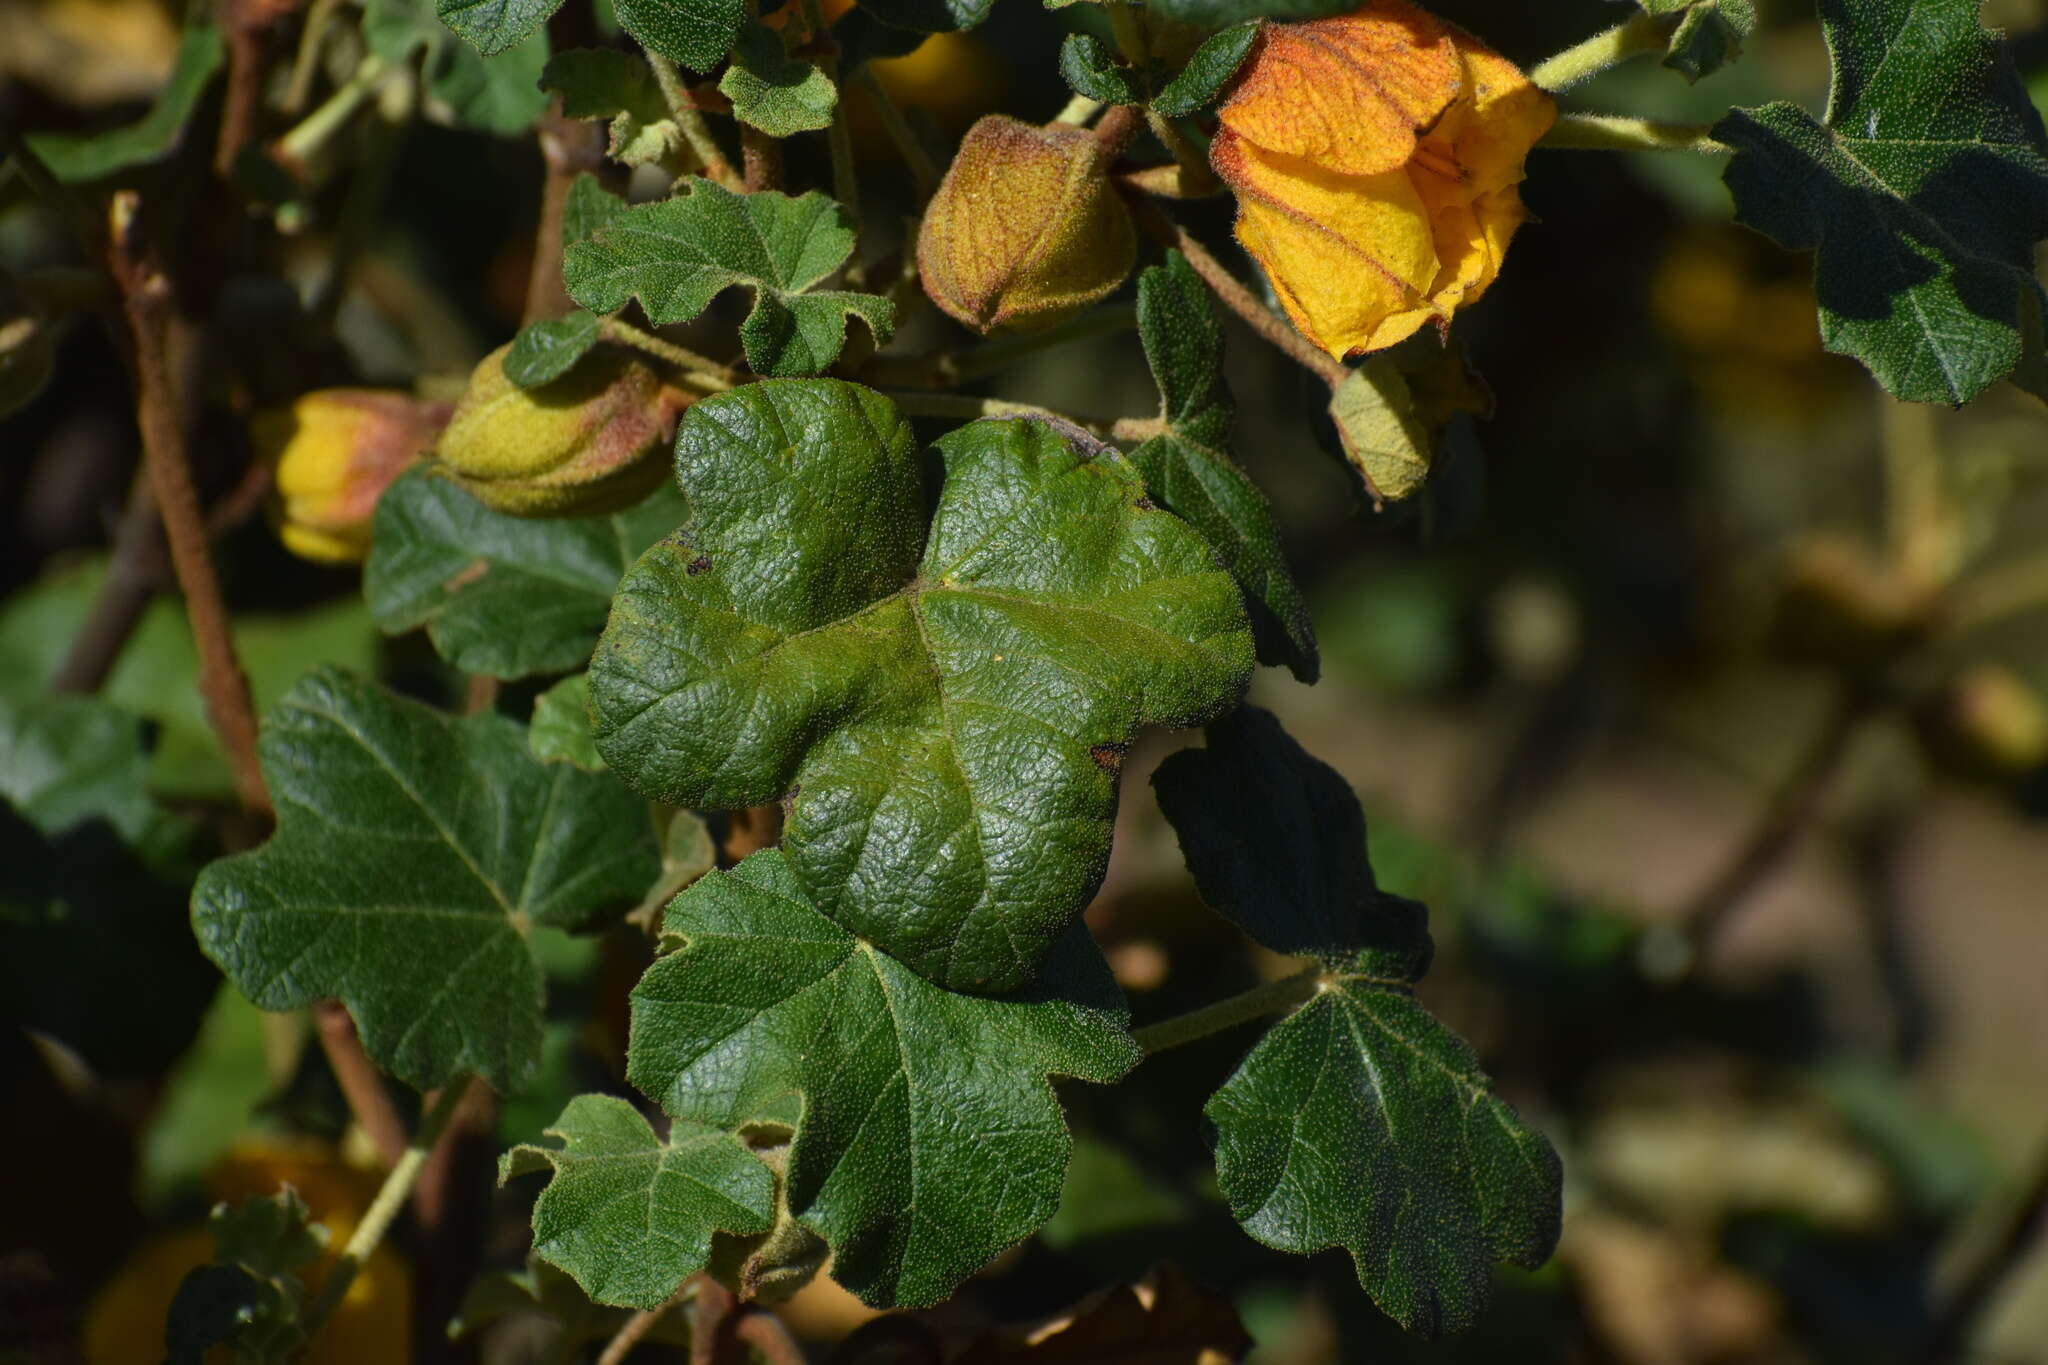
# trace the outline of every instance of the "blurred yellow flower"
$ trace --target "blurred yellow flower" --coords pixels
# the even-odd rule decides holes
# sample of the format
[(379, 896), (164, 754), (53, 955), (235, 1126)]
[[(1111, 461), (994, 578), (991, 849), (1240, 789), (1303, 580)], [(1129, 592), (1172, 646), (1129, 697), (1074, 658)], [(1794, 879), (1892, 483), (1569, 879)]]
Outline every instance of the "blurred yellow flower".
[(306, 393), (287, 410), (259, 414), (251, 426), (258, 452), (274, 465), (273, 518), (285, 547), (302, 558), (323, 563), (358, 563), (367, 556), (375, 503), (395, 477), (430, 449), (452, 410), (449, 404), (420, 402), (404, 392), (366, 389), (331, 389)]
[(1238, 239), (1265, 270), (1295, 327), (1334, 357), (1387, 348), (1479, 297), (1497, 276), (1511, 238), (1526, 216), (1518, 191), (1526, 153), (1555, 121), (1555, 103), (1511, 64), (1467, 35), (1401, 0), (1373, 0), (1349, 14), (1304, 23), (1265, 23), (1233, 90), (1218, 111), (1222, 125), (1212, 147), (1212, 164), (1239, 200)]

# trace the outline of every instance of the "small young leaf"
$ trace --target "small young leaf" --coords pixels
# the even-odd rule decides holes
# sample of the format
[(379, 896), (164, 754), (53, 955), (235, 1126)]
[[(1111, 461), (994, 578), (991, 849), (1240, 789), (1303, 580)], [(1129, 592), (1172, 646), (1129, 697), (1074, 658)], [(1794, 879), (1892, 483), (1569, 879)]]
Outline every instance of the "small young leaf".
[(2005, 46), (1977, 21), (1978, 0), (1821, 0), (1820, 10), (1835, 69), (1824, 123), (1789, 102), (1736, 110), (1715, 127), (1713, 136), (1737, 149), (1726, 175), (1740, 220), (1792, 249), (1814, 249), (1821, 329), (1827, 349), (1858, 358), (1894, 396), (1912, 401), (1961, 404), (2013, 372), (2023, 359), (2029, 310), (2042, 291), (2032, 268), (2034, 245), (2048, 234), (2048, 141)]
[(654, 963), (634, 991), (628, 1077), (673, 1116), (730, 1129), (755, 1121), (794, 1125), (787, 1198), (796, 1218), (832, 1244), (835, 1277), (871, 1305), (928, 1305), (944, 1299), (967, 1276), (1045, 1221), (1057, 1207), (1070, 1139), (1048, 1075), (1109, 1083), (1137, 1061), (1120, 994), (1083, 928), (1067, 932), (1036, 983), (1011, 997), (995, 999), (945, 992), (826, 918), (804, 894), (782, 851), (770, 849), (700, 881), (672, 903), (665, 927), (687, 945)]
[(1235, 409), (1221, 374), (1222, 330), (1206, 287), (1179, 253), (1169, 252), (1165, 266), (1149, 268), (1139, 276), (1139, 331), (1162, 399), (1162, 415), (1171, 431), (1139, 446), (1131, 455), (1154, 499), (1191, 523), (1204, 537), (1241, 588), (1261, 663), (1287, 665), (1299, 680), (1312, 684), (1319, 675), (1319, 655), (1307, 607), (1287, 565), (1267, 501), (1253, 482), (1223, 453)]
[(620, 27), (650, 51), (683, 64), (693, 71), (708, 73), (730, 53), (746, 17), (745, 0), (614, 0), (613, 8)]
[(535, 700), (533, 717), (529, 730), (529, 744), (535, 756), (544, 762), (568, 762), (587, 771), (601, 771), (606, 766), (594, 743), (589, 715), (588, 673), (575, 673), (549, 688)]
[(1154, 778), (1162, 809), (1175, 826), (1203, 898), (1271, 949), (1316, 957), (1324, 966), (1322, 988), (1309, 1003), (1271, 1029), (1204, 1108), (1215, 1127), (1218, 1183), (1233, 1212), (1255, 1239), (1303, 1255), (1341, 1244), (1351, 1252), (1362, 1285), (1382, 1310), (1420, 1336), (1465, 1329), (1484, 1308), (1496, 1259), (1534, 1268), (1554, 1250), (1561, 1221), (1561, 1168), (1548, 1142), (1494, 1095), (1470, 1048), (1413, 1001), (1413, 987), (1430, 965), (1431, 948), (1423, 906), (1378, 891), (1367, 859), (1363, 815), (1343, 778), (1302, 751), (1267, 712), (1247, 707), (1209, 729), (1209, 748), (1173, 755)]
[(847, 315), (860, 316), (880, 343), (888, 338), (895, 318), (893, 304), (879, 296), (847, 291), (809, 291), (846, 261), (855, 244), (854, 228), (845, 208), (815, 190), (795, 199), (776, 192), (736, 194), (701, 178), (681, 197), (626, 209), (589, 240), (568, 248), (564, 282), (575, 301), (600, 313), (614, 312), (635, 296), (656, 326), (692, 320), (723, 290), (740, 285), (754, 292), (755, 306), (740, 331), (749, 365), (757, 374), (786, 376), (816, 373), (833, 364), (844, 344)]
[[(645, 60), (637, 54), (609, 49), (574, 49), (553, 55), (541, 76), (540, 87), (560, 93), (566, 117), (608, 119), (608, 156), (632, 167), (673, 158), (688, 158), (687, 145)], [(595, 226), (566, 239), (579, 241), (595, 230)]]
[(1740, 58), (1743, 44), (1753, 31), (1757, 18), (1754, 0), (1638, 0), (1645, 12), (1655, 15), (1682, 14), (1669, 42), (1663, 65), (1683, 74), (1694, 83)]
[(1425, 485), (1435, 458), (1437, 439), (1420, 415), (1407, 378), (1393, 360), (1384, 355), (1369, 358), (1351, 371), (1330, 397), (1329, 412), (1348, 462), (1363, 482), (1367, 494), (1376, 504), (1399, 503), (1411, 497)]
[(539, 29), (561, 4), (563, 0), (434, 0), (434, 12), (449, 28), (472, 44), (482, 56), (491, 57), (516, 47)]
[(98, 179), (124, 169), (160, 159), (178, 147), (185, 126), (206, 87), (224, 62), (224, 47), (220, 29), (210, 22), (193, 22), (184, 28), (169, 78), (149, 112), (134, 125), (95, 134), (28, 134), (25, 142), (61, 182), (76, 183)]
[(539, 387), (565, 375), (597, 343), (603, 319), (586, 309), (577, 309), (562, 317), (529, 324), (516, 336), (502, 364), (506, 377), (521, 388)]
[(1043, 421), (980, 421), (939, 442), (946, 475), (928, 524), (922, 472), (910, 427), (887, 398), (839, 380), (759, 382), (696, 404), (678, 426), (676, 471), (690, 503), (690, 523), (644, 555), (623, 580), (590, 676), (598, 750), (629, 785), (669, 805), (732, 809), (788, 797), (785, 845), (796, 874), (827, 914), (934, 979), (959, 989), (1002, 991), (1021, 984), (1097, 888), (1107, 858), (1122, 750), (1137, 724), (1197, 724), (1234, 704), (1248, 681), (1252, 652), (1238, 592), (1193, 530), (1150, 504), (1138, 479), (1107, 447), (1085, 448)]
[(441, 657), (463, 671), (507, 679), (576, 668), (584, 664), (604, 622), (612, 594), (630, 559), (682, 521), (682, 500), (665, 486), (636, 508), (610, 517), (562, 520), (521, 519), (494, 512), (448, 480), (423, 467), (401, 476), (379, 501), (363, 591), (378, 626), (392, 635), (423, 626)]
[(813, 63), (789, 57), (780, 34), (761, 23), (749, 22), (740, 32), (730, 65), (718, 87), (731, 101), (736, 119), (774, 137), (785, 138), (799, 132), (820, 130), (829, 127), (837, 101), (837, 86)]
[(546, 1131), (560, 1146), (517, 1145), (503, 1155), (500, 1181), (539, 1170), (553, 1173), (533, 1208), (533, 1253), (569, 1274), (597, 1303), (643, 1309), (659, 1307), (686, 1278), (705, 1268), (715, 1233), (759, 1234), (770, 1230), (774, 1209), (774, 1176), (733, 1133), (686, 1120), (676, 1120), (664, 1142), (629, 1103), (606, 1095), (578, 1095)]
[(268, 1276), (284, 1275), (316, 1261), (326, 1243), (326, 1229), (312, 1223), (309, 1207), (295, 1189), (286, 1184), (277, 1194), (252, 1196), (237, 1204), (221, 1204), (212, 1211), (208, 1224), (214, 1238), (216, 1259), (223, 1263), (242, 1265), (253, 1273)]
[(1191, 115), (1216, 98), (1244, 61), (1258, 33), (1257, 23), (1243, 23), (1213, 35), (1202, 43), (1190, 57), (1186, 66), (1153, 97), (1151, 105), (1154, 111), (1169, 119)]
[(1090, 35), (1077, 33), (1066, 36), (1059, 53), (1059, 70), (1076, 94), (1107, 104), (1135, 105), (1144, 103), (1145, 97), (1138, 72), (1117, 62), (1100, 40)]
[(279, 815), (278, 831), (262, 848), (209, 865), (193, 892), (192, 922), (203, 949), (256, 1004), (277, 1011), (332, 997), (347, 1005), (373, 1060), (422, 1090), (473, 1072), (501, 1091), (510, 1089), (537, 1063), (541, 1040), (542, 975), (525, 936), (529, 925), (580, 928), (611, 908), (629, 907), (660, 872), (653, 828), (642, 805), (607, 777), (533, 759), (521, 727), (495, 714), (454, 719), (333, 670), (319, 670), (304, 680), (266, 717), (259, 754)]

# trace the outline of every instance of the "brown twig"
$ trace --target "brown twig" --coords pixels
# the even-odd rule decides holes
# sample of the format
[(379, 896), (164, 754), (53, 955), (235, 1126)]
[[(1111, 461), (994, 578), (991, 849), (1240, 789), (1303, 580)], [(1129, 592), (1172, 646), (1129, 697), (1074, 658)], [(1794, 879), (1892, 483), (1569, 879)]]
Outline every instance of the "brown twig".
[(321, 1045), (350, 1110), (388, 1169), (395, 1166), (407, 1146), (406, 1126), (384, 1086), (380, 1074), (364, 1050), (351, 1017), (338, 1000), (317, 1002), (312, 1011)]
[(2048, 1151), (2044, 1153), (2027, 1189), (2015, 1205), (1984, 1255), (1966, 1275), (1941, 1312), (1925, 1342), (1912, 1358), (1912, 1365), (1958, 1365), (1968, 1356), (1967, 1348), (1986, 1307), (2017, 1270), (2023, 1266), (2048, 1227)]
[(103, 685), (158, 589), (164, 552), (159, 518), (146, 470), (136, 480), (116, 532), (107, 575), (81, 629), (73, 639), (51, 685), (55, 691), (94, 692)]
[(211, 559), (206, 529), (188, 463), (183, 420), (171, 378), (166, 344), (173, 304), (170, 282), (141, 244), (137, 220), (142, 205), (134, 191), (115, 194), (110, 211), (109, 263), (123, 299), (134, 352), (139, 423), (146, 466), (168, 539), (174, 571), (185, 599), (198, 655), (199, 682), (209, 718), (226, 751), (243, 804), (252, 811), (270, 815), (270, 802), (256, 752), (257, 725), (247, 682), (237, 660), (220, 589)]
[(733, 1292), (708, 1275), (700, 1275), (695, 1278), (695, 1305), (692, 1322), (692, 1336), (689, 1359), (690, 1365), (721, 1365), (721, 1339), (737, 1302)]
[(598, 1357), (596, 1365), (619, 1365), (648, 1334), (663, 1316), (691, 1298), (698, 1288), (698, 1280), (694, 1278), (685, 1281), (665, 1302), (653, 1309), (636, 1312), (619, 1329), (607, 1343)]
[(740, 129), (743, 164), (744, 189), (749, 193), (780, 189), (783, 181), (783, 156), (780, 144), (775, 138), (743, 122)]
[(1856, 737), (1879, 706), (1875, 693), (1857, 687), (1835, 701), (1827, 718), (1771, 799), (1762, 819), (1718, 873), (1696, 894), (1676, 922), (1690, 950), (1689, 961), (1696, 961), (1725, 925), (1729, 917), (1770, 874), (1822, 812), (1835, 779)]
[[(417, 1236), (414, 1279), (413, 1360), (422, 1364), (449, 1358), (451, 1346), (446, 1330), (481, 1265), (489, 1233), (490, 1209), (497, 1144), (498, 1097), (486, 1084), (471, 1081), (440, 1140), (422, 1169), (412, 1203)], [(423, 1097), (430, 1108), (436, 1096)]]
[(783, 1321), (771, 1311), (760, 1308), (749, 1308), (737, 1314), (731, 1329), (731, 1336), (736, 1342), (751, 1347), (769, 1365), (806, 1365), (806, 1355)]
[(230, 177), (241, 154), (258, 139), (271, 60), (273, 30), (277, 20), (295, 6), (292, 0), (231, 0), (222, 7), (228, 52), (228, 74), (218, 139), (215, 151), (215, 171), (224, 179)]
[(568, 119), (560, 113), (560, 96), (556, 96), (538, 124), (537, 135), (545, 166), (540, 219), (537, 227), (523, 313), (525, 323), (561, 316), (575, 306), (565, 290), (562, 274), (563, 221), (570, 188), (581, 173), (597, 171), (605, 162), (602, 125), (587, 119)]
[(1126, 193), (1124, 198), (1136, 222), (1164, 245), (1178, 249), (1221, 302), (1263, 338), (1335, 389), (1349, 375), (1348, 367), (1321, 351), (1260, 301), (1188, 232), (1140, 195)]

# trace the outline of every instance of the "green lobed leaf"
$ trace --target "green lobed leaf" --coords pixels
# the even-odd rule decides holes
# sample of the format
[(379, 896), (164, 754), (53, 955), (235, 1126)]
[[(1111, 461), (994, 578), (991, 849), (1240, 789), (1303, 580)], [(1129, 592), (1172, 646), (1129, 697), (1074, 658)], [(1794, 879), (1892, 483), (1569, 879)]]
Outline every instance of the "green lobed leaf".
[[(569, 49), (551, 57), (540, 79), (541, 88), (560, 93), (564, 116), (608, 120), (608, 155), (632, 167), (659, 161), (682, 152), (685, 145), (662, 93), (644, 57), (617, 49)], [(591, 233), (584, 230), (565, 240), (580, 240)]]
[(535, 756), (545, 762), (568, 762), (588, 771), (600, 771), (607, 765), (597, 751), (591, 730), (587, 673), (576, 673), (553, 685), (536, 698), (529, 733), (529, 745)]
[(537, 31), (560, 6), (563, 0), (434, 0), (434, 13), (452, 30), (465, 39), (487, 58), (516, 47)]
[(584, 1095), (574, 1098), (547, 1131), (559, 1146), (519, 1145), (503, 1154), (500, 1181), (539, 1170), (553, 1175), (533, 1207), (533, 1253), (571, 1275), (595, 1303), (653, 1310), (667, 1300), (682, 1282), (705, 1267), (715, 1233), (761, 1234), (770, 1230), (774, 1211), (774, 1175), (734, 1133), (687, 1120), (677, 1119), (664, 1142), (633, 1106), (613, 1096)]
[(567, 374), (598, 342), (603, 319), (586, 309), (577, 309), (559, 318), (543, 320), (526, 325), (516, 336), (503, 361), (503, 371), (511, 382), (522, 388), (543, 386)]
[(1088, 34), (1074, 33), (1064, 38), (1058, 60), (1060, 73), (1075, 93), (1105, 104), (1137, 105), (1145, 102), (1145, 94), (1140, 73), (1118, 62), (1100, 40)]
[(1824, 122), (1787, 102), (1734, 111), (1714, 128), (1714, 136), (1736, 149), (1726, 174), (1740, 220), (1790, 248), (1815, 250), (1821, 329), (1827, 349), (1857, 358), (1898, 398), (1927, 402), (1964, 403), (2020, 366), (2040, 288), (2033, 274), (2033, 248), (2048, 232), (2048, 165), (2041, 118), (2028, 100), (2006, 47), (1977, 20), (1978, 0), (1821, 0), (1820, 10), (1835, 69)]
[(1695, 82), (1740, 58), (1743, 44), (1754, 30), (1757, 16), (1754, 0), (1638, 0), (1643, 10), (1652, 15), (1681, 15), (1680, 21), (1671, 35), (1663, 64)]
[(890, 27), (924, 33), (935, 33), (971, 29), (986, 20), (995, 0), (859, 0), (858, 8)]
[(790, 57), (780, 34), (762, 23), (750, 21), (741, 31), (729, 66), (718, 87), (732, 102), (734, 118), (779, 139), (801, 132), (829, 128), (838, 97), (835, 83), (814, 63)]
[(439, 655), (462, 672), (509, 678), (574, 669), (585, 663), (605, 621), (608, 604), (623, 572), (639, 553), (683, 519), (684, 509), (676, 492), (664, 487), (638, 506), (610, 517), (557, 520), (521, 519), (492, 511), (446, 478), (423, 466), (400, 476), (379, 500), (363, 591), (377, 625), (391, 635), (424, 626)]
[(757, 1121), (795, 1126), (785, 1188), (794, 1215), (833, 1246), (835, 1278), (873, 1305), (928, 1305), (946, 1298), (964, 1278), (1042, 1224), (1058, 1207), (1070, 1139), (1048, 1075), (1110, 1083), (1138, 1061), (1121, 995), (1083, 928), (1070, 928), (1032, 986), (1002, 1000), (948, 992), (832, 922), (810, 902), (781, 850), (768, 850), (697, 883), (673, 902), (665, 926), (686, 945), (655, 962), (633, 992), (628, 1078), (676, 1117), (730, 1129)]
[(1302, 751), (1267, 712), (1247, 707), (1209, 729), (1209, 748), (1173, 755), (1154, 777), (1162, 809), (1174, 825), (1203, 898), (1269, 948), (1316, 957), (1323, 966), (1321, 988), (1305, 1005), (1272, 1028), (1204, 1107), (1215, 1129), (1218, 1186), (1250, 1235), (1276, 1249), (1305, 1254), (1341, 1244), (1351, 1252), (1360, 1282), (1380, 1309), (1424, 1337), (1469, 1328), (1486, 1304), (1494, 1261), (1537, 1266), (1554, 1250), (1561, 1222), (1561, 1168), (1549, 1143), (1494, 1095), (1470, 1048), (1412, 999), (1432, 954), (1423, 906), (1379, 891), (1367, 860), (1363, 815), (1343, 778)]
[(502, 1092), (513, 1088), (539, 1060), (543, 975), (526, 938), (529, 926), (575, 929), (634, 902), (659, 873), (654, 831), (642, 805), (606, 776), (534, 759), (521, 726), (492, 713), (454, 719), (337, 671), (323, 668), (301, 681), (266, 718), (258, 750), (278, 815), (278, 830), (263, 847), (209, 865), (193, 893), (192, 922), (203, 949), (257, 1005), (277, 1011), (332, 997), (346, 1005), (373, 1060), (423, 1091), (472, 1072)]
[(1241, 66), (1257, 36), (1257, 23), (1242, 23), (1212, 35), (1195, 50), (1184, 68), (1156, 93), (1151, 102), (1154, 111), (1168, 118), (1178, 118), (1193, 114), (1216, 98)]
[(564, 247), (589, 239), (617, 218), (627, 207), (625, 200), (607, 190), (595, 175), (583, 171), (572, 181), (564, 205), (562, 236)]
[(937, 443), (945, 474), (930, 518), (912, 428), (886, 397), (838, 380), (759, 382), (696, 404), (678, 425), (676, 473), (691, 506), (688, 524), (645, 554), (623, 580), (590, 674), (597, 748), (627, 783), (666, 805), (731, 809), (787, 798), (785, 846), (798, 877), (827, 915), (950, 987), (998, 992), (1020, 985), (1097, 888), (1108, 853), (1122, 750), (1139, 724), (1198, 724), (1234, 704), (1248, 683), (1252, 653), (1238, 593), (1196, 532), (1148, 501), (1138, 478), (1112, 450), (1038, 420), (974, 422)]
[(1238, 584), (1244, 597), (1260, 663), (1285, 665), (1304, 683), (1315, 683), (1320, 671), (1318, 648), (1306, 604), (1285, 560), (1268, 502), (1258, 488), (1224, 453), (1235, 409), (1222, 377), (1222, 329), (1207, 289), (1179, 252), (1169, 252), (1165, 266), (1147, 268), (1139, 278), (1138, 314), (1141, 338), (1162, 399), (1162, 416), (1170, 431), (1141, 445), (1130, 455), (1155, 499), (1198, 529)]
[(707, 73), (730, 53), (747, 15), (744, 0), (614, 0), (613, 9), (620, 27), (650, 51), (680, 63), (694, 71)]
[(663, 325), (695, 319), (723, 290), (737, 286), (752, 290), (756, 302), (740, 331), (749, 366), (758, 374), (787, 376), (820, 372), (835, 361), (844, 345), (847, 315), (858, 316), (881, 343), (893, 328), (894, 305), (880, 296), (848, 291), (813, 291), (813, 287), (843, 264), (855, 246), (854, 226), (846, 209), (816, 190), (795, 198), (774, 191), (739, 195), (699, 178), (684, 195), (626, 209), (587, 241), (571, 245), (565, 259), (565, 283), (575, 301), (600, 313), (614, 312), (636, 295), (652, 323)]
[(146, 791), (148, 760), (141, 719), (94, 696), (53, 693), (16, 699), (0, 695), (0, 795), (47, 835), (59, 835), (90, 819), (104, 820), (149, 865), (168, 871), (191, 841), (192, 825), (159, 806)]
[(25, 142), (61, 182), (76, 183), (98, 179), (133, 166), (161, 159), (176, 149), (196, 105), (225, 59), (221, 30), (210, 22), (193, 22), (185, 25), (167, 82), (148, 113), (133, 125), (94, 134), (28, 134)]

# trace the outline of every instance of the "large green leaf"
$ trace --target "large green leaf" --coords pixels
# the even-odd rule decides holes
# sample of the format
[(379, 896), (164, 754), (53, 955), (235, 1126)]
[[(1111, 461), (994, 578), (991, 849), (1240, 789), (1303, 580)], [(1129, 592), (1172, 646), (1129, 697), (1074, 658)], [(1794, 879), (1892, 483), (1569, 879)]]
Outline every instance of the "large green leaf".
[(575, 669), (586, 660), (602, 626), (613, 591), (631, 561), (684, 517), (680, 497), (666, 487), (633, 509), (610, 517), (562, 520), (521, 519), (494, 512), (452, 482), (423, 467), (399, 478), (379, 501), (363, 592), (378, 625), (390, 634), (424, 626), (441, 657), (465, 672), (508, 678)]
[(694, 319), (724, 290), (737, 286), (752, 290), (756, 303), (740, 330), (748, 363), (757, 373), (784, 376), (816, 373), (831, 365), (844, 345), (847, 315), (859, 316), (881, 342), (893, 327), (894, 305), (878, 295), (812, 288), (844, 263), (855, 245), (854, 225), (846, 209), (816, 190), (794, 198), (773, 191), (739, 195), (699, 178), (684, 195), (626, 210), (597, 232), (593, 240), (572, 245), (565, 256), (565, 283), (575, 302), (602, 314), (615, 311), (636, 295), (650, 320), (660, 326)]
[(535, 1254), (571, 1275), (596, 1303), (646, 1309), (662, 1305), (685, 1279), (705, 1268), (715, 1233), (759, 1234), (769, 1231), (774, 1214), (774, 1175), (732, 1132), (678, 1119), (663, 1141), (630, 1103), (611, 1096), (584, 1095), (574, 1098), (547, 1131), (559, 1146), (519, 1145), (501, 1158), (500, 1180), (536, 1171), (552, 1171), (552, 1178), (537, 1200), (532, 1215)]
[(730, 53), (746, 16), (745, 0), (614, 0), (613, 8), (620, 26), (650, 51), (679, 62), (697, 72), (708, 72)]
[(1235, 409), (1222, 377), (1222, 329), (1205, 285), (1178, 252), (1169, 252), (1165, 266), (1147, 268), (1139, 279), (1138, 326), (1162, 399), (1162, 416), (1170, 431), (1141, 445), (1132, 455), (1154, 498), (1198, 529), (1241, 587), (1261, 663), (1286, 665), (1302, 682), (1313, 683), (1320, 673), (1319, 653), (1307, 608), (1284, 557), (1268, 501), (1225, 452)]
[(912, 429), (888, 399), (840, 380), (759, 382), (693, 406), (677, 431), (677, 475), (691, 506), (688, 524), (643, 556), (623, 581), (590, 675), (598, 750), (625, 781), (668, 805), (732, 809), (788, 798), (785, 844), (797, 876), (829, 916), (933, 979), (960, 989), (1003, 991), (1020, 984), (1097, 888), (1108, 854), (1122, 750), (1139, 724), (1200, 724), (1234, 703), (1247, 685), (1252, 653), (1237, 590), (1193, 530), (1154, 506), (1116, 452), (1038, 420), (981, 421), (939, 442), (945, 473), (930, 519)]
[(2015, 370), (2022, 358), (2031, 311), (2042, 295), (2033, 273), (2033, 245), (2048, 234), (2048, 165), (2042, 125), (2002, 43), (1977, 22), (1978, 0), (1819, 0), (1835, 79), (1824, 122), (1785, 102), (1731, 113), (1713, 132), (1737, 152), (1726, 174), (1740, 220), (1791, 248), (1814, 249), (1822, 335), (1828, 349), (1856, 357), (1898, 398), (1960, 404)]
[(664, 927), (687, 945), (655, 962), (634, 991), (628, 1077), (676, 1117), (729, 1129), (751, 1122), (795, 1126), (786, 1184), (791, 1211), (833, 1247), (835, 1277), (872, 1305), (926, 1305), (943, 1300), (968, 1275), (1042, 1224), (1058, 1207), (1070, 1138), (1047, 1075), (1112, 1082), (1137, 1061), (1121, 996), (1083, 928), (1070, 929), (1033, 985), (1005, 999), (944, 991), (818, 913), (780, 851), (770, 849), (699, 882), (673, 902)]
[(533, 758), (521, 726), (491, 713), (454, 719), (337, 671), (321, 670), (304, 679), (265, 719), (259, 754), (278, 814), (278, 831), (262, 848), (211, 864), (194, 889), (192, 919), (203, 948), (257, 1005), (280, 1011), (332, 996), (348, 1007), (373, 1060), (421, 1090), (473, 1072), (501, 1091), (511, 1089), (537, 1062), (541, 1045), (543, 976), (526, 937), (533, 925), (573, 929), (633, 903), (660, 872), (653, 825), (642, 805), (606, 776)]
[(1261, 1040), (1203, 1110), (1215, 1127), (1218, 1182), (1233, 1212), (1254, 1238), (1282, 1250), (1306, 1254), (1341, 1244), (1352, 1253), (1360, 1282), (1382, 1309), (1412, 1331), (1426, 1336), (1471, 1326), (1487, 1302), (1492, 1263), (1500, 1259), (1531, 1268), (1549, 1257), (1560, 1231), (1561, 1170), (1550, 1144), (1494, 1095), (1470, 1048), (1413, 1000), (1413, 987), (1430, 965), (1431, 947), (1423, 906), (1378, 891), (1366, 855), (1364, 819), (1342, 777), (1303, 752), (1268, 713), (1247, 707), (1209, 730), (1209, 748), (1174, 755), (1154, 777), (1162, 808), (1174, 824), (1203, 898), (1267, 946), (1320, 961), (1321, 990)]
[(96, 134), (32, 134), (26, 139), (29, 146), (59, 180), (70, 183), (92, 180), (166, 156), (180, 144), (184, 128), (206, 87), (224, 62), (224, 47), (220, 29), (210, 22), (194, 22), (185, 27), (168, 80), (148, 114), (132, 125)]

